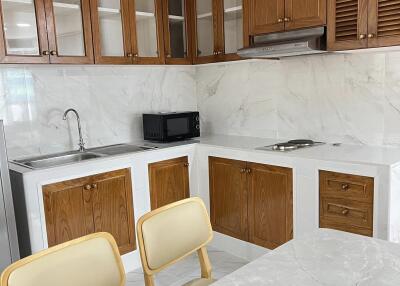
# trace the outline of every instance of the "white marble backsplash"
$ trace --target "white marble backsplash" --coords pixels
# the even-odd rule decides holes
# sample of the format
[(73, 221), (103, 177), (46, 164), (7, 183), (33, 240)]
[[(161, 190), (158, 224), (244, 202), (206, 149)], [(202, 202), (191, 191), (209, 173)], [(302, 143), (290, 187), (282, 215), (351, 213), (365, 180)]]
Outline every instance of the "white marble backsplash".
[(84, 138), (88, 146), (97, 146), (131, 141), (142, 137), (142, 127), (141, 114), (145, 112), (193, 110), (197, 110), (197, 103), (195, 93), (195, 71), (193, 67), (169, 66), (102, 66), (18, 65), (1, 65), (0, 70), (0, 118), (4, 119), (9, 157), (13, 158), (27, 155), (48, 153), (69, 150), (77, 148), (78, 138), (76, 120), (71, 113), (69, 122), (62, 120), (63, 111), (70, 107), (79, 110), (81, 118)]
[(262, 60), (241, 62), (218, 65), (201, 66), (197, 67), (196, 75), (198, 106), (202, 119), (203, 132), (218, 134), (243, 135), (270, 138), (288, 139), (295, 138), (310, 138), (323, 141), (373, 145), (400, 145), (400, 53), (341, 54), (333, 54), (290, 58), (279, 61)]

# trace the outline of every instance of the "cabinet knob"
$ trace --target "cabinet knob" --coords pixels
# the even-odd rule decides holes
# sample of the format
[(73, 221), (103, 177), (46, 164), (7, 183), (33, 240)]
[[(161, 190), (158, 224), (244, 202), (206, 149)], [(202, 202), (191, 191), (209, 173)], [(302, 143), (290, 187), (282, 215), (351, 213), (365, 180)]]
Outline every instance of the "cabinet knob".
[(133, 54), (133, 57), (138, 57), (138, 53), (134, 53), (136, 54)]
[(127, 55), (125, 56), (129, 57), (133, 57), (133, 54), (131, 53), (127, 53)]
[(46, 56), (50, 55), (50, 52), (46, 50), (41, 53)]
[(284, 22), (284, 19), (283, 18), (279, 18), (278, 21), (278, 23), (280, 23)]
[(51, 52), (50, 50), (50, 55), (55, 56), (57, 55), (57, 52), (53, 50)]
[(284, 20), (284, 22), (290, 22), (291, 20), (291, 18), (287, 17), (285, 17)]
[(249, 175), (252, 171), (249, 167), (246, 171)]
[(90, 190), (91, 188), (92, 187), (88, 184), (89, 185), (85, 185), (84, 188), (86, 190)]
[(371, 39), (375, 37), (376, 36), (372, 33), (370, 33), (369, 35), (368, 33), (368, 38)]
[(171, 58), (172, 57), (170, 53), (167, 53), (166, 56), (167, 58)]
[(91, 185), (91, 188), (96, 189), (97, 188), (97, 184), (95, 183)]
[(350, 187), (349, 184), (343, 184), (342, 183), (341, 188), (343, 191), (347, 191)]
[(240, 169), (240, 173), (246, 173), (246, 169), (245, 168), (241, 168), (243, 169)]
[(184, 163), (184, 166), (187, 167), (189, 166), (189, 163)]
[(366, 35), (364, 34), (360, 34), (359, 37), (360, 40), (362, 40), (366, 38)]
[(349, 209), (345, 208), (344, 210), (343, 208), (342, 215), (347, 215), (349, 213)]

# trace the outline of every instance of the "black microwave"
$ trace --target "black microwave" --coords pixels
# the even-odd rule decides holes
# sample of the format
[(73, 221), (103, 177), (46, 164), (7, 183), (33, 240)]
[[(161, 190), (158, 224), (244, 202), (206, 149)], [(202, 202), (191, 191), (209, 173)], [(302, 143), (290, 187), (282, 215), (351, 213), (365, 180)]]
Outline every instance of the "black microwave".
[(147, 114), (143, 114), (143, 121), (144, 139), (147, 140), (162, 142), (170, 142), (174, 141), (183, 140), (200, 136), (200, 127), (199, 112), (176, 112), (172, 113), (165, 113)]

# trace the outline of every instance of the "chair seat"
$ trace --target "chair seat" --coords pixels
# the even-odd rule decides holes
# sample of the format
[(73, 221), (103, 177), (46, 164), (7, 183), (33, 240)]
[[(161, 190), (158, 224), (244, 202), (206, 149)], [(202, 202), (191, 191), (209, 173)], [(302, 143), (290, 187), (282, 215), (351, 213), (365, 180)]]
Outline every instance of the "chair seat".
[(206, 286), (210, 285), (218, 280), (213, 279), (209, 279), (201, 278), (199, 279), (195, 279), (188, 282), (183, 285), (184, 286)]

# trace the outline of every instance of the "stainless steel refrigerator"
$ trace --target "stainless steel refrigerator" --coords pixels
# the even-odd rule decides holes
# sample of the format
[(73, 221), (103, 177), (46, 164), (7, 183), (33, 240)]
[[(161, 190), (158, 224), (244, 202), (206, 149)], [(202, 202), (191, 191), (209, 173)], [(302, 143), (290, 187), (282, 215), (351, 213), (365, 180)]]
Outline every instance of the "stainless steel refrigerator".
[(13, 262), (19, 259), (19, 252), (17, 235), (13, 202), (9, 173), (7, 156), (3, 122), (4, 121), (0, 120), (0, 190), (0, 272)]

